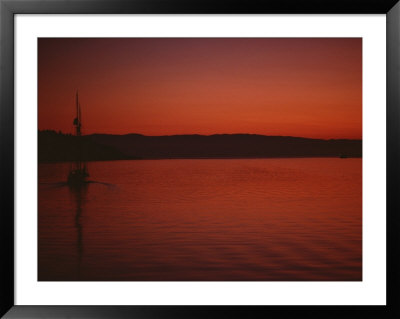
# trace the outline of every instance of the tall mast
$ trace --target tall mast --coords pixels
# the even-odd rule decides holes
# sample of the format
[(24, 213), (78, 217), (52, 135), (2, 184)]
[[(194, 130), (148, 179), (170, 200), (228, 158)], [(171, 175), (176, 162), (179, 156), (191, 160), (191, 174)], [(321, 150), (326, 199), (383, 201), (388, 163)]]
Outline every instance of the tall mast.
[(81, 117), (81, 106), (79, 100), (79, 94), (77, 89), (76, 94), (76, 116), (74, 119), (73, 124), (75, 128), (76, 136), (76, 151), (74, 164), (71, 167), (70, 173), (68, 177), (68, 182), (71, 184), (81, 184), (85, 182), (85, 178), (89, 176), (87, 170), (86, 163), (83, 159), (83, 155), (82, 153), (83, 149), (81, 133), (82, 120)]
[(78, 91), (77, 89), (76, 96), (76, 116), (79, 122), (78, 113), (79, 115), (79, 102)]
[(81, 115), (79, 99), (78, 92), (77, 90), (76, 97), (76, 117), (74, 121), (74, 124), (76, 128), (76, 134), (77, 136), (81, 136)]
[(81, 129), (82, 124), (81, 113), (81, 106), (79, 102), (78, 104), (79, 108), (79, 112), (78, 117), (79, 126)]

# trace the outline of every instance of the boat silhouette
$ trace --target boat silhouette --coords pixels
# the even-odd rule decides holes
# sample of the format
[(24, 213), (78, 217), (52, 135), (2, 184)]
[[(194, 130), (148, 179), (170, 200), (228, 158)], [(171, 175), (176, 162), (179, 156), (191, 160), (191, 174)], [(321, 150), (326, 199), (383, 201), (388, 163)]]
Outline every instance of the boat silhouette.
[(83, 160), (82, 151), (82, 134), (81, 132), (82, 124), (81, 107), (79, 101), (78, 90), (76, 96), (76, 117), (73, 122), (75, 130), (75, 134), (77, 143), (76, 142), (77, 147), (76, 158), (72, 164), (69, 172), (67, 182), (69, 186), (75, 187), (79, 187), (83, 185), (87, 182), (87, 178), (89, 175), (86, 162)]

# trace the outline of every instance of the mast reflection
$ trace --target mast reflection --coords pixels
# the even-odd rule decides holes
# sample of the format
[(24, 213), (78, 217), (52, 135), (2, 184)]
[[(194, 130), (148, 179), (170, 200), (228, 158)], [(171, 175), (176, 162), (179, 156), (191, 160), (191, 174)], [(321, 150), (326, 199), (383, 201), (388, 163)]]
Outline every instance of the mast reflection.
[(69, 187), (71, 195), (75, 205), (75, 212), (74, 225), (76, 229), (77, 235), (76, 248), (77, 246), (77, 270), (76, 274), (77, 276), (77, 280), (79, 280), (81, 276), (82, 262), (84, 251), (83, 225), (83, 221), (84, 207), (86, 202), (89, 185), (88, 183), (84, 183), (78, 186), (80, 187), (74, 186)]

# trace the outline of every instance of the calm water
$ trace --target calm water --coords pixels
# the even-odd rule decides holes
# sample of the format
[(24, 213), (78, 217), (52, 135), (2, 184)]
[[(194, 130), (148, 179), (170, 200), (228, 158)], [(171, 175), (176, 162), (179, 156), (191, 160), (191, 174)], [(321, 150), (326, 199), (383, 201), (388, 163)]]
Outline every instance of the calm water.
[(99, 162), (88, 163), (92, 182), (80, 191), (73, 191), (64, 183), (70, 164), (39, 164), (39, 238), (39, 280), (151, 281), (244, 280), (277, 281), (309, 280), (362, 281), (362, 159), (315, 158), (304, 159), (154, 160)]

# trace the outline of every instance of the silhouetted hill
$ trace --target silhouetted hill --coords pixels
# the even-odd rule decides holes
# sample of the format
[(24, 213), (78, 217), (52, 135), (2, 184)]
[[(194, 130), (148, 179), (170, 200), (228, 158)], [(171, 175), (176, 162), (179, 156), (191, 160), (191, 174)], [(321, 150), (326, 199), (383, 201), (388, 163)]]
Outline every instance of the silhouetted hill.
[(81, 141), (81, 145), (79, 145), (77, 137), (75, 136), (58, 133), (54, 131), (39, 131), (38, 136), (38, 158), (39, 162), (72, 161), (76, 159), (80, 156), (82, 160), (90, 161), (99, 160), (109, 160), (130, 159), (131, 157), (127, 156), (113, 147), (97, 143), (93, 140), (85, 136), (82, 137)]
[(247, 134), (222, 134), (206, 136), (202, 135), (145, 136), (138, 134), (117, 135), (101, 134), (94, 134), (87, 137), (99, 144), (113, 147), (128, 156), (143, 158), (246, 158), (269, 157), (337, 157), (342, 155), (348, 157), (361, 157), (362, 153), (362, 140), (326, 140), (292, 137), (274, 136), (270, 136)]
[[(256, 135), (250, 134), (222, 134), (206, 136), (202, 135), (145, 136), (138, 134), (117, 135), (103, 134), (95, 134), (82, 137), (82, 159), (87, 160), (151, 159), (174, 158), (246, 158), (301, 157), (362, 157), (362, 141), (338, 139), (327, 140), (292, 137)], [(58, 133), (51, 131), (39, 131), (39, 161), (71, 161), (78, 157), (79, 145), (75, 136)]]

